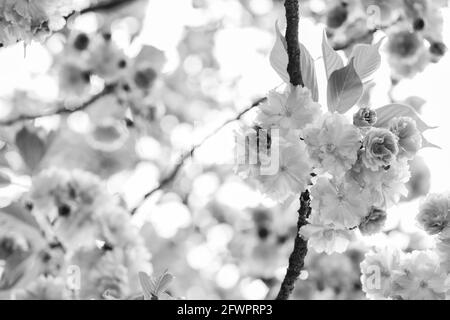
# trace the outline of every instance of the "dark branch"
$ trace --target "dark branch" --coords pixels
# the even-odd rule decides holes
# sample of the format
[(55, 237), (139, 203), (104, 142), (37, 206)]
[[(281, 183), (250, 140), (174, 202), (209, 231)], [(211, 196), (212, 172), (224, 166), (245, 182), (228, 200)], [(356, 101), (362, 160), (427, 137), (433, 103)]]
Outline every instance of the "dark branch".
[[(296, 233), (294, 245), (294, 248), (289, 258), (289, 262), (286, 274), (281, 286), (280, 290), (275, 300), (287, 300), (292, 292), (296, 282), (304, 266), (304, 262), (307, 252), (307, 241), (305, 240)], [(300, 195), (300, 207), (298, 212), (297, 232), (302, 227), (307, 224), (307, 219), (311, 212), (309, 191), (307, 190)]]
[[(304, 265), (304, 260), (307, 253), (307, 241), (298, 235), (300, 228), (307, 224), (307, 219), (311, 211), (309, 191), (307, 190), (300, 194), (300, 207), (298, 211), (297, 233), (295, 237), (294, 248), (289, 258), (289, 263), (285, 277), (281, 285), (280, 290), (276, 298), (278, 300), (287, 300), (292, 292), (296, 282)], [(298, 31), (299, 15), (298, 0), (286, 0), (285, 3), (287, 23), (286, 35), (287, 47), (289, 57), (288, 68), (287, 67), (290, 80), (293, 85), (303, 85), (300, 70), (300, 51), (298, 43)]]
[(109, 94), (113, 92), (117, 84), (113, 83), (113, 84), (106, 85), (102, 91), (94, 95), (86, 101), (80, 105), (74, 108), (69, 109), (65, 107), (63, 103), (55, 109), (45, 113), (35, 114), (34, 115), (28, 114), (23, 114), (11, 119), (0, 121), (0, 126), (9, 126), (21, 121), (31, 120), (35, 120), (43, 117), (71, 113), (76, 111), (80, 111), (85, 109), (98, 100), (102, 97)]
[(230, 123), (236, 121), (240, 120), (245, 114), (255, 107), (267, 99), (265, 98), (261, 98), (256, 100), (252, 105), (243, 110), (233, 118), (226, 121), (221, 125), (205, 137), (198, 143), (190, 148), (189, 150), (182, 154), (174, 168), (170, 171), (168, 175), (163, 178), (155, 188), (146, 193), (139, 203), (130, 211), (133, 216), (135, 213), (149, 197), (153, 195), (156, 191), (164, 189), (167, 186), (176, 178), (178, 173), (183, 166), (186, 160), (190, 158), (197, 149), (207, 140), (219, 132), (223, 128)]
[(98, 3), (87, 8), (80, 10), (79, 14), (83, 14), (91, 12), (107, 11), (109, 10), (116, 9), (122, 6), (130, 4), (130, 3), (138, 1), (139, 0), (115, 0), (111, 1), (101, 1)]
[(298, 37), (299, 27), (298, 29), (299, 21), (299, 7), (298, 0), (286, 0), (284, 5), (286, 12), (286, 18), (287, 24), (285, 37), (287, 45), (288, 59), (288, 63), (287, 70), (290, 78), (290, 82), (295, 86), (299, 85), (303, 86), (304, 85), (301, 73), (300, 62), (300, 50)]

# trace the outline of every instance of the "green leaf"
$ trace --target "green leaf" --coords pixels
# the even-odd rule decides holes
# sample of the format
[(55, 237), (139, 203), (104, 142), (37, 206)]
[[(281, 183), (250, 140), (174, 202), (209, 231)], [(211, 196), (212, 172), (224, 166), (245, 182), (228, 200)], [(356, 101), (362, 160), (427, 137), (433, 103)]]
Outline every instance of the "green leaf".
[(342, 59), (338, 53), (332, 48), (328, 42), (325, 31), (323, 32), (322, 49), (322, 53), (326, 72), (327, 78), (328, 79), (330, 78), (331, 74), (335, 71), (344, 67), (344, 64)]
[(364, 82), (369, 81), (374, 72), (376, 72), (380, 66), (381, 62), (381, 57), (379, 53), (379, 49), (382, 41), (382, 40), (373, 45), (361, 44), (357, 44), (353, 49), (349, 59), (354, 59), (354, 66), (356, 71), (360, 78)]
[(377, 121), (375, 126), (380, 127), (388, 127), (391, 120), (396, 117), (401, 117), (403, 116), (410, 117), (416, 121), (417, 127), (422, 133), (426, 130), (436, 128), (428, 125), (413, 108), (407, 105), (396, 103), (393, 104), (389, 104), (385, 106), (379, 108), (375, 110), (377, 114)]
[(288, 56), (286, 46), (287, 48), (286, 42), (278, 27), (278, 23), (276, 21), (275, 25), (276, 37), (275, 43), (271, 51), (270, 56), (270, 61), (271, 65), (285, 83), (290, 83), (289, 76), (287, 70), (288, 60)]
[(44, 140), (34, 131), (32, 131), (26, 127), (23, 127), (17, 134), (15, 138), (15, 142), (17, 146), (18, 150), (24, 161), (31, 171), (33, 171), (37, 168), (40, 163), (46, 152), (46, 144)]
[(307, 49), (303, 44), (299, 43), (300, 49), (300, 65), (302, 77), (305, 86), (311, 91), (312, 99), (317, 102), (319, 97), (317, 80), (316, 75), (315, 69), (314, 60)]
[(363, 92), (363, 85), (359, 77), (354, 68), (352, 59), (349, 64), (345, 67), (334, 71), (329, 78), (327, 92), (328, 108), (330, 112), (338, 111), (340, 113), (344, 113), (356, 104), (360, 98)]

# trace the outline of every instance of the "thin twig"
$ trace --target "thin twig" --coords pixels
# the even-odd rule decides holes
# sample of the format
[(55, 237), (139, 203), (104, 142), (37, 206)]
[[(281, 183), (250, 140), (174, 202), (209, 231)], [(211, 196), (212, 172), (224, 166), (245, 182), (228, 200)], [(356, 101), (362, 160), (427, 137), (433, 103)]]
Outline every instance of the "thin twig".
[(117, 84), (115, 83), (106, 85), (102, 91), (94, 95), (86, 101), (79, 105), (74, 108), (67, 109), (63, 103), (57, 108), (44, 113), (34, 114), (23, 114), (13, 118), (0, 121), (0, 126), (8, 126), (16, 124), (17, 122), (29, 120), (35, 120), (44, 117), (56, 115), (72, 113), (72, 112), (84, 110), (89, 106), (104, 96), (109, 94), (113, 92)]
[[(299, 6), (298, 0), (285, 0), (287, 26), (286, 33), (286, 40), (289, 59), (287, 71), (290, 77), (290, 82), (294, 85), (304, 85), (301, 78), (300, 61), (300, 52), (298, 40)], [(294, 247), (289, 259), (288, 267), (285, 276), (283, 280), (278, 294), (275, 300), (287, 300), (292, 292), (303, 267), (305, 258), (307, 253), (307, 240), (299, 236), (297, 232), (294, 243)], [(307, 224), (307, 219), (311, 211), (309, 191), (307, 190), (300, 194), (300, 206), (298, 213), (297, 231), (302, 227)], [(295, 32), (295, 34), (290, 34)]]
[(131, 210), (131, 214), (134, 215), (138, 209), (142, 206), (146, 199), (153, 195), (156, 191), (164, 189), (168, 185), (175, 179), (178, 173), (185, 163), (186, 160), (189, 159), (198, 148), (203, 145), (203, 143), (216, 134), (227, 125), (235, 121), (239, 120), (248, 112), (255, 107), (267, 99), (265, 97), (257, 100), (248, 107), (243, 110), (233, 118), (229, 119), (223, 123), (218, 127), (206, 136), (198, 143), (194, 145), (187, 151), (182, 154), (179, 159), (177, 163), (168, 174), (168, 175), (163, 178), (156, 187), (146, 193), (137, 205)]
[(102, 1), (87, 8), (80, 10), (79, 14), (83, 14), (91, 12), (107, 11), (113, 9), (115, 9), (128, 4), (138, 1), (139, 0), (114, 0), (112, 1)]

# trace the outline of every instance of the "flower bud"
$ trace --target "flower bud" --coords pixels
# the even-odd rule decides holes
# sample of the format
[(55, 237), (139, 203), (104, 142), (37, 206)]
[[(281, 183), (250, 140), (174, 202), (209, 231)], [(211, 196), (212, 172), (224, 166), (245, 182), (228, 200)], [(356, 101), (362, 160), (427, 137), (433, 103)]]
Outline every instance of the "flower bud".
[(377, 119), (377, 115), (375, 111), (367, 107), (363, 107), (365, 108), (360, 108), (353, 116), (353, 124), (358, 127), (368, 127), (372, 126), (376, 123)]

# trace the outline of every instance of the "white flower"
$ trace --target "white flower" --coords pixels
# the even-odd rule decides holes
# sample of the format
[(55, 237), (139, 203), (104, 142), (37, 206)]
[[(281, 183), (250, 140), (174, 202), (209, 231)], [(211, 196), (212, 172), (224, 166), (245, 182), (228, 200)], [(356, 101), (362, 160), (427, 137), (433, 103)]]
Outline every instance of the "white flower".
[(14, 294), (14, 298), (18, 300), (63, 300), (69, 298), (69, 292), (66, 286), (64, 279), (57, 277), (58, 278), (53, 277), (39, 276), (35, 281), (29, 284), (26, 288), (17, 290)]
[(410, 78), (418, 73), (423, 71), (430, 62), (430, 54), (425, 45), (423, 37), (420, 32), (412, 32), (408, 30), (397, 30), (389, 35), (389, 39), (387, 44), (388, 58), (388, 62), (391, 68), (392, 75), (395, 79)]
[(412, 159), (416, 154), (422, 146), (422, 137), (420, 132), (417, 127), (415, 120), (409, 117), (398, 117), (390, 120), (390, 131), (394, 133), (398, 138), (399, 150), (398, 157), (405, 157), (408, 159)]
[(450, 204), (450, 199), (448, 194), (429, 194), (420, 207), (419, 212), (417, 219), (420, 225), (430, 234), (435, 234), (439, 233), (446, 228), (449, 222)]
[(411, 300), (428, 300), (445, 299), (447, 292), (450, 288), (447, 281), (448, 277), (446, 272), (440, 266), (439, 259), (436, 253), (431, 251), (415, 251), (406, 254), (401, 266), (400, 271), (393, 276), (393, 296)]
[(339, 253), (343, 253), (347, 248), (352, 238), (352, 231), (344, 229), (337, 228), (332, 225), (315, 224), (312, 218), (311, 224), (304, 225), (300, 230), (298, 234), (308, 240), (308, 246), (312, 248), (319, 253), (325, 252), (326, 254)]
[[(266, 169), (264, 172), (260, 170), (260, 174), (255, 178), (260, 182), (261, 191), (273, 199), (282, 202), (286, 200), (289, 196), (298, 194), (305, 189), (309, 180), (312, 169), (312, 165), (306, 151), (304, 143), (299, 140), (291, 140), (281, 139), (278, 149), (274, 148), (275, 141), (272, 141), (271, 153), (270, 158), (266, 156), (262, 162), (266, 164), (270, 169)], [(274, 168), (274, 171), (269, 170)]]
[(409, 181), (411, 175), (410, 173), (408, 164), (406, 160), (399, 160), (392, 163), (388, 169), (381, 169), (378, 171), (373, 171), (369, 169), (362, 168), (360, 174), (357, 178), (363, 188), (367, 190), (370, 194), (371, 204), (375, 206), (388, 208), (398, 203), (401, 196), (407, 196), (408, 190), (405, 184)]
[(323, 177), (319, 177), (314, 185), (311, 189), (311, 194), (312, 198), (311, 205), (314, 215), (324, 224), (332, 224), (341, 228), (353, 228), (357, 226), (361, 223), (361, 219), (366, 215), (369, 206), (368, 201), (367, 192), (360, 188), (358, 184), (352, 181), (339, 182), (335, 181), (331, 181), (327, 178)]
[(401, 259), (401, 252), (394, 248), (384, 247), (386, 248), (378, 248), (366, 254), (364, 259), (360, 266), (362, 274), (361, 277), (362, 288), (369, 299), (386, 299), (390, 297), (392, 293), (392, 274), (399, 270)]
[(116, 205), (109, 205), (98, 209), (100, 210), (96, 211), (95, 221), (98, 225), (100, 235), (102, 240), (105, 240), (109, 245), (125, 247), (132, 245), (139, 244), (142, 239), (139, 235), (138, 230), (131, 223), (130, 214), (124, 209)]
[(288, 85), (282, 93), (273, 90), (269, 92), (267, 101), (259, 105), (259, 112), (257, 120), (264, 127), (279, 127), (285, 129), (302, 129), (308, 124), (312, 123), (321, 113), (321, 106), (312, 100), (310, 90), (305, 87)]
[(125, 298), (131, 293), (129, 284), (128, 271), (120, 254), (116, 250), (104, 252), (96, 248), (86, 250), (79, 250), (73, 258), (72, 263), (80, 267), (81, 274), (80, 299), (103, 299), (106, 292), (116, 298)]
[(43, 40), (52, 31), (60, 30), (65, 24), (65, 17), (74, 11), (79, 10), (86, 1), (76, 0), (77, 1), (69, 0), (5, 0), (0, 2), (0, 42), (4, 47), (22, 40), (29, 42), (34, 39), (39, 40)]
[(70, 246), (93, 245), (97, 229), (94, 220), (94, 214), (97, 208), (109, 203), (113, 203), (114, 199), (105, 191), (105, 187), (99, 178), (95, 175), (91, 173), (78, 170), (68, 171), (53, 168), (43, 171), (33, 179), (33, 183), (30, 192), (30, 199), (35, 213), (39, 220), (53, 222), (53, 228), (56, 234), (66, 245)]
[(361, 160), (364, 165), (374, 171), (378, 170), (382, 167), (389, 166), (396, 158), (398, 151), (398, 138), (391, 132), (387, 129), (383, 128), (371, 128), (367, 133), (363, 141), (363, 149), (361, 153)]
[(326, 170), (333, 174), (338, 176), (343, 174), (354, 164), (357, 159), (357, 153), (361, 145), (361, 137), (359, 129), (352, 125), (343, 115), (336, 113), (327, 113), (316, 123), (312, 125), (308, 125), (304, 130), (304, 139), (311, 157), (315, 161)]
[(441, 264), (442, 267), (448, 272), (450, 272), (450, 228), (446, 228), (439, 234), (439, 238), (436, 243), (436, 253), (438, 254)]

